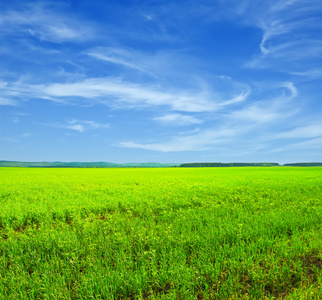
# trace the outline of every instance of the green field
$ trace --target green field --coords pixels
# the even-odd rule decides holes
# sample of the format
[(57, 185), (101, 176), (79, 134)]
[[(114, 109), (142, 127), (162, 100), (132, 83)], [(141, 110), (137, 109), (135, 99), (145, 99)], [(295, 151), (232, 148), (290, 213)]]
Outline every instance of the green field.
[(270, 167), (250, 167), (246, 168), (180, 168), (140, 169), (62, 169), (0, 168), (0, 299), (220, 299), (322, 299), (322, 168)]

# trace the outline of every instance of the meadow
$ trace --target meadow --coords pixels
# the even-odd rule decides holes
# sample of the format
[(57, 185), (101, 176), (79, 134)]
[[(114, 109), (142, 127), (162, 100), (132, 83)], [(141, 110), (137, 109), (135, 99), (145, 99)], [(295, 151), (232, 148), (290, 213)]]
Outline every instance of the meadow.
[(0, 168), (0, 299), (198, 299), (322, 299), (322, 168), (276, 167), (243, 167), (239, 168), (170, 168), (78, 169), (34, 168)]

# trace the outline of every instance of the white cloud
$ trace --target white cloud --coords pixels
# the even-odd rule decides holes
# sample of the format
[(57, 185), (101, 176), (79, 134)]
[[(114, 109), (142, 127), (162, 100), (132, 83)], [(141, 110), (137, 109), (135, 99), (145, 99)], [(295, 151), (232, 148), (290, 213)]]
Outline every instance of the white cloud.
[(291, 91), (290, 99), (292, 99), (296, 97), (297, 97), (298, 93), (297, 89), (292, 82), (284, 82), (286, 83), (282, 83), (281, 86), (282, 87), (284, 87), (290, 90), (290, 93)]
[[(126, 104), (134, 106), (168, 106), (174, 110), (190, 112), (197, 112), (212, 111), (234, 104), (244, 101), (249, 96), (249, 91), (243, 91), (239, 94), (227, 99), (215, 92), (212, 92), (205, 88), (197, 91), (193, 90), (174, 90), (170, 88), (166, 91), (159, 86), (138, 84), (124, 81), (114, 78), (92, 78), (80, 82), (72, 83), (59, 83), (46, 86), (33, 86), (39, 95), (56, 98), (67, 97), (76, 97), (92, 99), (96, 98), (106, 103), (111, 104), (116, 100), (120, 104)], [(230, 94), (229, 90), (227, 93)]]
[(79, 124), (68, 124), (64, 125), (60, 125), (59, 127), (73, 130), (81, 132), (85, 132), (83, 131), (85, 130), (83, 125)]
[[(154, 79), (163, 80), (167, 79), (172, 82), (175, 80), (196, 81), (196, 78), (191, 71), (197, 63), (195, 56), (188, 55), (185, 51), (175, 50), (158, 50), (157, 52), (145, 51), (140, 51), (136, 48), (114, 47), (98, 47), (85, 51), (85, 54), (98, 60), (103, 61), (117, 65), (117, 66), (126, 67), (128, 72), (132, 70), (142, 72), (144, 76), (148, 76), (149, 79)], [(188, 60), (190, 64), (186, 64)]]
[[(290, 101), (297, 97), (298, 93), (297, 89), (292, 82), (285, 82), (277, 85), (273, 87), (271, 91), (278, 90), (282, 88), (281, 94), (269, 99), (264, 99), (260, 101), (255, 102), (248, 106), (245, 106), (241, 109), (236, 110), (230, 113), (229, 117), (234, 120), (239, 121), (254, 122), (259, 124), (262, 123), (268, 123), (282, 118), (284, 119), (296, 113), (296, 109), (290, 109)], [(286, 93), (285, 90), (286, 89), (289, 93)]]
[(271, 109), (266, 108), (268, 109), (263, 108), (258, 105), (253, 105), (244, 109), (233, 112), (229, 115), (234, 119), (248, 121), (253, 122), (264, 123), (273, 121), (273, 120), (278, 118), (280, 114), (277, 112)]
[(84, 124), (82, 125), (91, 129), (108, 128), (110, 127), (110, 125), (106, 123), (99, 123), (94, 121), (82, 120), (75, 120), (73, 119), (72, 123), (79, 123)]
[(278, 46), (271, 46), (269, 42), (271, 40), (275, 37), (288, 33), (291, 29), (292, 26), (288, 26), (284, 24), (279, 21), (274, 20), (267, 24), (264, 22), (260, 25), (264, 31), (263, 36), (261, 42), (259, 46), (262, 53), (262, 54), (266, 55), (274, 53), (283, 48), (285, 48), (285, 45), (281, 44)]
[(12, 106), (16, 106), (18, 104), (14, 99), (10, 99), (11, 94), (12, 96), (12, 91), (11, 93), (9, 89), (8, 91), (8, 83), (6, 82), (0, 81), (0, 90), (1, 94), (5, 96), (6, 97), (0, 96), (0, 106), (3, 105), (3, 106), (7, 105)]
[(35, 97), (47, 99), (55, 101), (68, 101), (68, 97), (76, 97), (89, 100), (94, 98), (99, 102), (111, 105), (116, 104), (121, 105), (138, 107), (143, 106), (168, 106), (174, 110), (190, 112), (197, 112), (210, 111), (242, 101), (247, 97), (244, 93), (229, 100), (221, 99), (217, 95), (206, 90), (193, 91), (181, 90), (173, 90), (169, 87), (169, 91), (163, 91), (159, 86), (136, 84), (118, 79), (114, 78), (92, 78), (80, 82), (72, 83), (59, 83), (48, 85), (21, 85), (15, 87), (15, 93), (19, 95), (26, 93)]
[(88, 129), (92, 129), (109, 128), (110, 126), (110, 125), (106, 123), (100, 123), (93, 121), (85, 120), (71, 119), (68, 121), (68, 125), (66, 125), (66, 129), (68, 126), (68, 128), (80, 131), (81, 132), (82, 132)]
[(220, 110), (235, 105), (239, 105), (249, 97), (251, 89), (248, 85), (239, 83), (232, 80), (218, 77), (216, 82), (211, 86), (202, 80), (195, 82), (190, 85), (179, 85), (166, 82), (158, 81), (158, 84), (148, 83), (136, 83), (113, 77), (106, 77), (102, 78), (90, 78), (72, 82), (41, 84), (33, 84), (23, 79), (16, 82), (8, 83), (2, 90), (2, 94), (8, 99), (12, 99), (12, 102), (38, 98), (57, 102), (79, 104), (86, 102), (91, 105), (99, 103), (113, 107), (123, 109), (140, 108), (158, 106), (164, 106), (176, 111), (189, 112), (207, 112)]
[(93, 35), (93, 31), (89, 24), (85, 24), (69, 15), (64, 15), (60, 10), (60, 5), (51, 3), (51, 5), (45, 4), (38, 2), (39, 3), (23, 4), (15, 10), (4, 11), (0, 23), (3, 34), (12, 33), (24, 33), (33, 36), (42, 41), (48, 41), (56, 43), (59, 43), (67, 41), (81, 41), (90, 39)]
[(296, 72), (290, 72), (290, 74), (301, 76), (312, 78), (317, 78), (322, 77), (322, 69), (308, 69), (308, 70)]
[(88, 130), (105, 128), (109, 128), (110, 126), (109, 124), (105, 123), (99, 123), (94, 121), (84, 120), (72, 119), (74, 118), (71, 119), (64, 123), (60, 124), (54, 123), (56, 124), (47, 124), (45, 125), (59, 128), (63, 128), (72, 130), (80, 132), (83, 132)]
[(243, 91), (239, 94), (235, 96), (230, 99), (226, 100), (216, 103), (217, 108), (221, 108), (227, 106), (239, 103), (244, 102), (250, 94), (251, 90), (249, 87), (247, 89)]
[(203, 123), (203, 120), (190, 116), (179, 114), (170, 114), (159, 117), (156, 117), (152, 119), (166, 125), (174, 125), (179, 126), (188, 125), (199, 124)]
[(262, 38), (259, 44), (260, 54), (255, 56), (246, 66), (254, 68), (273, 68), (285, 71), (290, 73), (295, 72), (299, 72), (303, 70), (303, 64), (307, 67), (316, 67), (316, 59), (321, 58), (322, 49), (321, 38), (314, 32), (322, 29), (321, 22), (322, 2), (313, 0), (301, 1), (292, 0), (290, 1), (257, 1), (243, 0), (237, 7), (243, 7), (242, 11), (235, 9), (234, 13), (239, 15), (245, 24), (254, 26), (262, 30)]
[(56, 39), (61, 40), (72, 40), (80, 38), (84, 37), (83, 36), (83, 34), (78, 31), (78, 29), (71, 28), (67, 26), (63, 23), (64, 24), (54, 25), (50, 25), (48, 26), (48, 30)]

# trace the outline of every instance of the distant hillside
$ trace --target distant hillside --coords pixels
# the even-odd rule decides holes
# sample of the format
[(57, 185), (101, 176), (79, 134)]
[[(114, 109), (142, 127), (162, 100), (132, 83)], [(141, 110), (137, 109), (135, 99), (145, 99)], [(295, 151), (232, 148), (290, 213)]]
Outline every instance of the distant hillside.
[(32, 162), (10, 161), (5, 161), (1, 160), (0, 163), (0, 167), (26, 167), (51, 168), (129, 168), (148, 167), (152, 167), (156, 168), (161, 167), (170, 167), (177, 166), (181, 165), (177, 163), (157, 163), (153, 162), (149, 163), (129, 163), (119, 164), (107, 162), (45, 162), (47, 161), (41, 162)]

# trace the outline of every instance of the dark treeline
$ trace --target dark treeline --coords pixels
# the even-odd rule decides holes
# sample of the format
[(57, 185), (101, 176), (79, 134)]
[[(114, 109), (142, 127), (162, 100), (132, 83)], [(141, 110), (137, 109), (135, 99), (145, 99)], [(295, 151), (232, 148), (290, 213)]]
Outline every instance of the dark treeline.
[(205, 163), (185, 163), (180, 165), (180, 167), (244, 167), (249, 166), (264, 167), (275, 166), (279, 166), (279, 164), (277, 163), (222, 163), (218, 162), (210, 163), (206, 162), (208, 163), (203, 162)]
[(315, 167), (322, 166), (322, 162), (302, 163), (292, 163), (281, 165), (277, 163), (224, 163), (216, 162), (212, 163), (206, 162), (202, 162), (204, 163), (185, 163), (180, 165), (179, 167), (246, 167), (250, 166), (259, 167), (282, 166), (306, 167)]
[(322, 163), (320, 162), (313, 162), (309, 163), (296, 163), (284, 164), (284, 166), (290, 166), (305, 167), (321, 166), (322, 166)]

